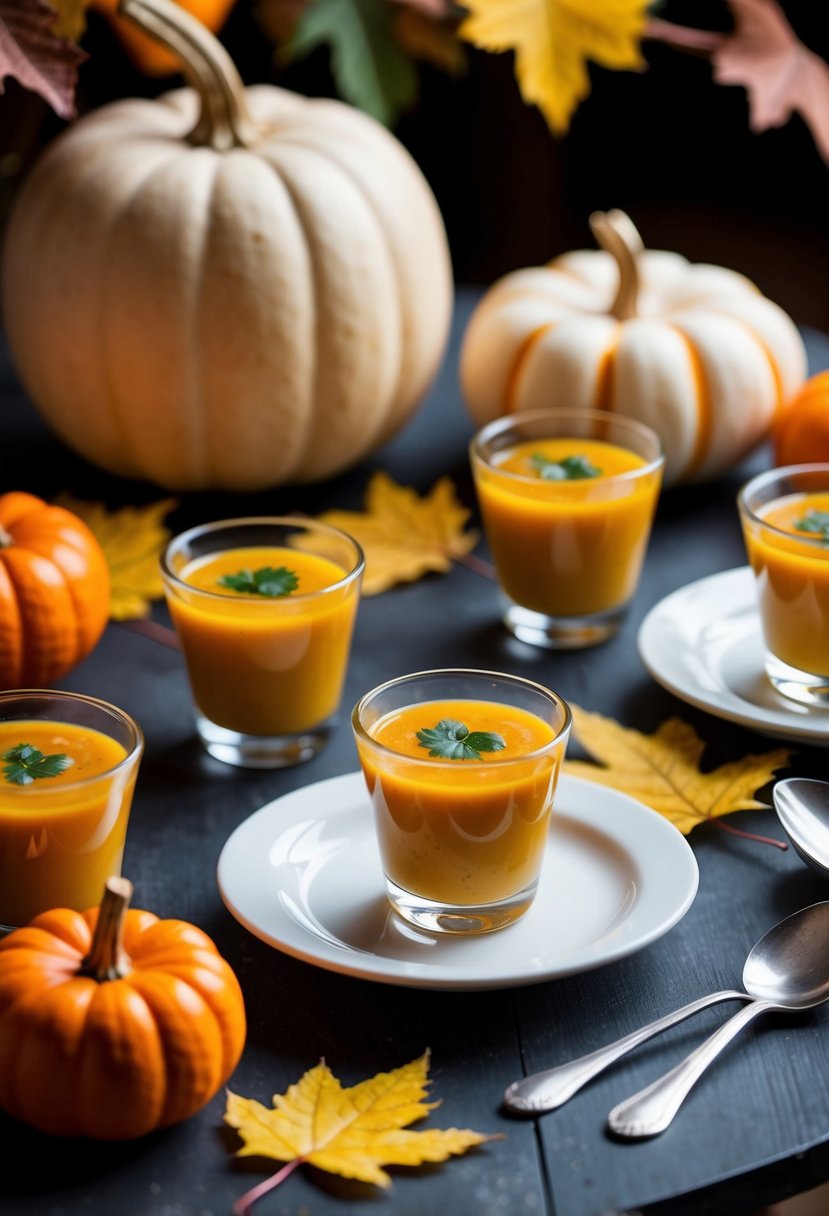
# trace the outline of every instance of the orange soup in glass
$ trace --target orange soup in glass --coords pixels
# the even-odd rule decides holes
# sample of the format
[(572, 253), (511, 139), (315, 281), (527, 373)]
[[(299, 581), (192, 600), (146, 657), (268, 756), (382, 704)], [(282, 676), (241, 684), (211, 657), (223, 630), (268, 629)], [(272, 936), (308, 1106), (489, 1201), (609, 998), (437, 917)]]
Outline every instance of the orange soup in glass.
[(460, 934), (485, 932), (511, 924), (528, 910), (534, 897), (547, 845), (554, 796), (571, 724), (569, 708), (555, 693), (531, 681), (499, 673), (457, 669), (418, 673), (385, 684), (362, 697), (351, 715), (356, 744), (374, 814), (378, 843), (390, 904), (400, 916), (424, 929)]
[(100, 902), (107, 877), (120, 874), (128, 821), (143, 739), (140, 729), (126, 713), (104, 702), (77, 694), (45, 690), (23, 690), (0, 694), (0, 922), (5, 928), (22, 926), (39, 913), (55, 907), (69, 907), (81, 911)]
[(739, 493), (738, 506), (748, 558), (754, 574), (760, 621), (767, 651), (766, 672), (773, 686), (782, 694), (807, 705), (829, 707), (829, 463), (775, 468), (752, 479)]
[(282, 517), (224, 521), (192, 529), (171, 541), (162, 559), (167, 604), (183, 650), (196, 709), (198, 732), (209, 753), (227, 762), (250, 767), (277, 767), (310, 758), (323, 746), (339, 710), (358, 602), (363, 560), (359, 546), (343, 532), (312, 521)]
[(638, 584), (660, 488), (664, 459), (657, 435), (641, 423), (601, 411), (555, 410), (512, 415), (489, 424), (471, 442), (470, 457), (484, 529), (505, 603), (504, 623), (520, 639), (553, 649), (581, 646), (604, 640), (616, 631)]

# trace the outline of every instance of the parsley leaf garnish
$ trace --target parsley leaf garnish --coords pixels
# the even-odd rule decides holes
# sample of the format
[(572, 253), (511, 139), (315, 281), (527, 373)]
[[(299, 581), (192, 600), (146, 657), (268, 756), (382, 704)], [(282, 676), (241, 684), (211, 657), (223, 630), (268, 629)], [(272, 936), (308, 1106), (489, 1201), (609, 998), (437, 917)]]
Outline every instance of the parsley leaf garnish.
[(467, 760), (481, 760), (481, 752), (492, 752), (501, 750), (507, 747), (502, 735), (492, 732), (470, 732), (465, 724), (456, 720), (443, 719), (432, 729), (424, 729), (417, 732), (417, 736), (420, 746), (430, 749), (428, 754), (433, 757)]
[(300, 586), (298, 576), (285, 566), (275, 568), (268, 566), (255, 571), (243, 570), (235, 574), (225, 575), (218, 580), (219, 584), (234, 591), (274, 598), (288, 596)]
[(27, 743), (21, 743), (6, 751), (2, 757), (4, 762), (3, 772), (7, 782), (23, 785), (30, 785), (36, 779), (56, 776), (73, 765), (74, 761), (64, 754), (45, 755), (38, 749)]
[(566, 457), (560, 461), (552, 461), (540, 453), (534, 453), (531, 458), (531, 462), (541, 479), (553, 481), (592, 479), (601, 475), (602, 470), (592, 464), (586, 456), (580, 455), (574, 455)]
[(818, 535), (824, 541), (829, 543), (829, 512), (811, 509), (802, 519), (794, 522), (794, 526), (797, 530)]

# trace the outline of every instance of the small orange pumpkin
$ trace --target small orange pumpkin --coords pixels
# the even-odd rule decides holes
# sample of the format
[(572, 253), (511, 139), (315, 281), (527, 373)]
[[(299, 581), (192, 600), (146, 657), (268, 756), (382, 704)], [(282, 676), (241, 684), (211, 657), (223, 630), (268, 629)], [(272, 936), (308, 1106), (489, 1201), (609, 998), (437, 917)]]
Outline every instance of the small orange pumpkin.
[(818, 462), (829, 462), (829, 371), (823, 371), (811, 377), (789, 401), (778, 419), (773, 433), (775, 464), (779, 466)]
[(47, 686), (67, 672), (90, 653), (102, 635), (109, 616), (110, 592), (109, 569), (102, 548), (89, 528), (74, 514), (22, 491), (0, 495), (0, 689)]
[[(119, 0), (92, 0), (90, 8), (99, 11), (108, 19), (128, 54), (138, 69), (147, 76), (161, 76), (179, 72), (181, 68), (180, 60), (156, 41), (142, 32), (128, 19), (119, 15)], [(223, 25), (235, 0), (177, 0), (180, 7), (191, 13), (212, 32), (216, 33)]]
[(0, 941), (0, 1109), (45, 1133), (108, 1140), (127, 1140), (185, 1120), (207, 1103), (230, 1076), (242, 1053), (246, 1032), (244, 1002), (236, 976), (205, 933), (182, 920), (161, 920), (148, 911), (126, 910), (133, 886), (124, 878), (109, 878), (100, 908), (81, 913), (62, 908), (47, 911)]

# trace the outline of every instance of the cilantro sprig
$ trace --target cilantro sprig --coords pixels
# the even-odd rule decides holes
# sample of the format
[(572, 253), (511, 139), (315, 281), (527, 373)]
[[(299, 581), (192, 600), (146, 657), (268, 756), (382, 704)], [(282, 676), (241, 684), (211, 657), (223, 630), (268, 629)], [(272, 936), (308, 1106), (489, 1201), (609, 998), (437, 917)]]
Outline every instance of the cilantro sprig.
[(581, 455), (574, 455), (568, 456), (559, 461), (552, 461), (541, 453), (534, 453), (531, 457), (531, 463), (541, 479), (551, 481), (592, 479), (601, 476), (602, 470), (591, 463), (588, 457)]
[(20, 785), (30, 785), (37, 779), (55, 777), (73, 765), (75, 761), (64, 754), (44, 755), (40, 750), (28, 743), (20, 743), (5, 752), (2, 757), (4, 778), (7, 782)]
[(794, 522), (794, 527), (799, 531), (817, 535), (825, 542), (829, 544), (829, 511), (810, 509), (803, 518)]
[(417, 731), (417, 738), (421, 747), (428, 748), (430, 756), (447, 759), (474, 760), (482, 760), (482, 753), (500, 751), (506, 747), (505, 741), (501, 735), (494, 732), (470, 731), (464, 723), (450, 719), (441, 719), (435, 727)]
[(268, 566), (254, 571), (244, 569), (235, 574), (224, 575), (218, 581), (220, 585), (238, 592), (273, 598), (281, 598), (289, 595), (299, 587), (299, 579), (295, 572), (284, 566), (276, 568)]

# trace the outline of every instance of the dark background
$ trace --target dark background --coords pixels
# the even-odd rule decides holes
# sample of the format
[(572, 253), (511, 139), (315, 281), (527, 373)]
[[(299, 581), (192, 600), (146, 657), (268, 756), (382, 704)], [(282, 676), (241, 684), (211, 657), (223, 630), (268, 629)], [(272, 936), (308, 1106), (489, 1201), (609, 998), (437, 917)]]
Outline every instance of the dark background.
[[(803, 121), (795, 115), (784, 127), (760, 133), (750, 132), (747, 93), (742, 87), (716, 85), (708, 59), (647, 41), (642, 45), (649, 69), (638, 74), (591, 68), (592, 93), (576, 112), (568, 135), (553, 138), (541, 114), (520, 98), (512, 53), (494, 55), (468, 48), (469, 69), (457, 80), (429, 65), (420, 65), (420, 95), (416, 107), (400, 119), (394, 131), (419, 162), (434, 191), (446, 222), (458, 283), (485, 284), (517, 266), (536, 264), (566, 250), (592, 244), (586, 219), (592, 210), (622, 207), (632, 215), (649, 246), (674, 249), (694, 260), (716, 262), (744, 272), (801, 323), (829, 329), (829, 173)], [(220, 35), (247, 83), (270, 82), (312, 95), (335, 95), (325, 48), (288, 68), (277, 64), (273, 43), (257, 20), (257, 0), (238, 0)], [(0, 104), (0, 227), (20, 181), (42, 145), (64, 126), (40, 99), (8, 80)], [(178, 77), (150, 78), (138, 74), (103, 18), (92, 12), (83, 45), (89, 57), (79, 71), (78, 109), (82, 113), (123, 95), (151, 95), (181, 84)], [(732, 28), (726, 0), (665, 0), (658, 15), (676, 23), (711, 30)], [(829, 37), (824, 4), (788, 1), (781, 5), (799, 37), (811, 49), (829, 60)]]

